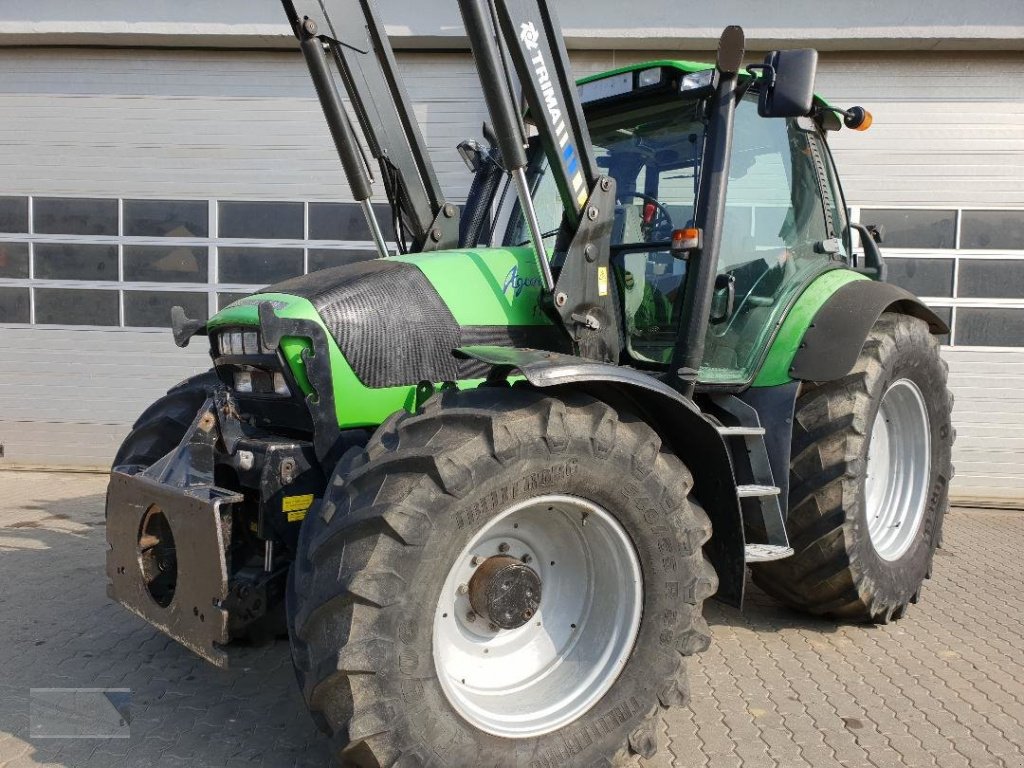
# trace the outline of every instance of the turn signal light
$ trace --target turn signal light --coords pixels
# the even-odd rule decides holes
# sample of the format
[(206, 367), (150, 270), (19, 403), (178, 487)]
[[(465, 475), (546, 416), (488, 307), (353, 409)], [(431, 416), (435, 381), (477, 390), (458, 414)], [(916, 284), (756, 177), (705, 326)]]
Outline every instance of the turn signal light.
[(845, 111), (844, 116), (844, 124), (851, 129), (861, 131), (865, 131), (872, 126), (873, 120), (872, 114), (862, 107), (856, 106)]
[(681, 255), (691, 251), (698, 250), (701, 246), (701, 232), (699, 228), (692, 227), (688, 228), (674, 230), (672, 234), (671, 245), (671, 250), (674, 255)]

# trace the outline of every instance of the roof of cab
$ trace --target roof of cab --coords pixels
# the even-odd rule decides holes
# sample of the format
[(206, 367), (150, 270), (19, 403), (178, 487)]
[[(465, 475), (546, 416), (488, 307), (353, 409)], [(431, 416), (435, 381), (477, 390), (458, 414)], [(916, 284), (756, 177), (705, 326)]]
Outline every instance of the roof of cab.
[[(675, 60), (665, 59), (637, 63), (628, 65), (612, 70), (577, 79), (577, 85), (592, 82), (619, 74), (657, 67), (669, 67), (685, 73), (690, 73), (702, 71), (714, 68), (714, 64), (703, 62), (697, 62), (685, 60)], [(828, 106), (828, 101), (816, 93), (814, 98), (823, 106)], [(761, 78), (761, 71), (757, 70), (755, 75)]]

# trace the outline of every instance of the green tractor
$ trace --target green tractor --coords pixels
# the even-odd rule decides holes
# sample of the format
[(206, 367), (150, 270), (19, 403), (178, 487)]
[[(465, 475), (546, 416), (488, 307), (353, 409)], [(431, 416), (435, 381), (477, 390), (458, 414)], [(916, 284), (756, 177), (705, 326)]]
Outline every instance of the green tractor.
[[(889, 622), (917, 601), (940, 539), (951, 471), (951, 402), (937, 336), (949, 330), (919, 299), (884, 281), (884, 263), (870, 231), (850, 221), (826, 138), (833, 129), (866, 127), (871, 117), (862, 108), (840, 109), (813, 95), (815, 51), (778, 51), (745, 68), (742, 30), (725, 29), (714, 65), (655, 60), (573, 82), (557, 21), (541, 0), (459, 0), (491, 120), (484, 145), (467, 140), (458, 149), (475, 175), (465, 206), (455, 206), (442, 195), (379, 20), (367, 0), (283, 0), (355, 198), (362, 205), (382, 258), (293, 278), (235, 302), (204, 323), (173, 312), (176, 343), (207, 335), (214, 369), (178, 385), (144, 412), (116, 456), (107, 499), (110, 595), (201, 656), (223, 667), (232, 640), (285, 623), (302, 695), (341, 763), (362, 766), (613, 766), (655, 753), (658, 713), (687, 703), (686, 660), (711, 642), (701, 606), (710, 597), (741, 606), (748, 565), (755, 583), (790, 607), (843, 621)], [(393, 212), (395, 255), (373, 213), (369, 151)], [(338, 74), (357, 118), (351, 122), (335, 82)], [(513, 73), (526, 101), (525, 111), (511, 99)], [(853, 255), (852, 231), (859, 231), (864, 257)]]

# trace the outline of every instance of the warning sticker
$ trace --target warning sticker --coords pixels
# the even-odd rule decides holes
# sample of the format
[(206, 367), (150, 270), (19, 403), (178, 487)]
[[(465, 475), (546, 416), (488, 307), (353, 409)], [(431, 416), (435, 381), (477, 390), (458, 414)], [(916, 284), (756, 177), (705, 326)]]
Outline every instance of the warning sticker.
[(314, 499), (314, 494), (307, 494), (303, 495), (283, 497), (282, 506), (284, 512), (307, 510), (311, 506)]
[(304, 519), (308, 510), (312, 505), (314, 498), (314, 494), (307, 494), (303, 495), (291, 496), (282, 498), (282, 509), (287, 515), (288, 522), (295, 522)]
[(608, 271), (607, 267), (598, 267), (598, 290), (599, 296), (604, 296), (608, 295)]

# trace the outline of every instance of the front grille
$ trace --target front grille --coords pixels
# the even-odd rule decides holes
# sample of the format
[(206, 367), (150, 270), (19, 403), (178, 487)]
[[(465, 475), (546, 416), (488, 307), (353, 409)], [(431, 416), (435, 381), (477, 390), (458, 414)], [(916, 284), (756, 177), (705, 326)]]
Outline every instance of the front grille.
[(210, 334), (211, 352), (215, 369), (221, 381), (233, 394), (245, 421), (252, 425), (271, 429), (282, 434), (307, 434), (312, 432), (313, 426), (303, 393), (279, 350), (263, 347), (261, 334), (252, 325), (222, 329)]

